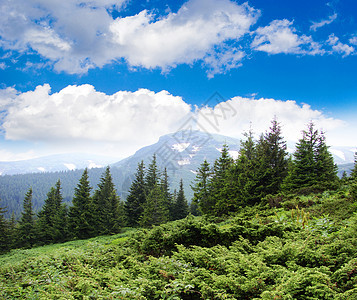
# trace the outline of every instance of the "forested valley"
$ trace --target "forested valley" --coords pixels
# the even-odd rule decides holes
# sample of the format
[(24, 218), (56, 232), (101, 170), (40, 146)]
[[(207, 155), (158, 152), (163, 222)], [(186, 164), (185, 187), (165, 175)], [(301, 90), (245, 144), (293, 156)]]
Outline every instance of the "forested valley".
[(103, 173), (95, 190), (89, 185), (88, 170), (84, 170), (75, 189), (71, 205), (64, 204), (60, 179), (48, 192), (44, 204), (35, 215), (32, 203), (33, 190), (30, 188), (24, 197), (21, 217), (4, 218), (6, 207), (0, 206), (0, 286), (0, 296), (4, 299), (269, 299), (357, 299), (357, 156), (351, 175), (337, 176), (337, 169), (327, 145), (324, 133), (317, 130), (312, 122), (308, 124), (290, 157), (278, 121), (274, 119), (269, 129), (256, 140), (252, 131), (245, 133), (237, 160), (230, 157), (228, 146), (224, 144), (220, 156), (212, 165), (204, 160), (196, 173), (196, 179), (191, 185), (195, 195), (189, 204), (186, 198), (182, 178), (179, 190), (171, 191), (167, 171), (158, 169), (155, 154), (147, 167), (143, 162), (139, 163), (127, 199), (123, 202), (117, 194), (109, 166)]

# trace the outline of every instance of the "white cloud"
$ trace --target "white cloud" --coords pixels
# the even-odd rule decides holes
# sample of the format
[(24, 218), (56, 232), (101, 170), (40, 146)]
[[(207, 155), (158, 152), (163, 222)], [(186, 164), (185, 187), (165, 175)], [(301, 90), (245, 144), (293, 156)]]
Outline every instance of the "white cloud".
[(199, 110), (198, 117), (198, 122), (199, 128), (203, 128), (214, 133), (221, 134), (238, 138), (242, 136), (243, 131), (248, 131), (251, 125), (256, 135), (264, 132), (269, 128), (271, 120), (276, 116), (281, 123), (284, 136), (289, 140), (294, 141), (298, 140), (301, 136), (301, 132), (311, 120), (316, 124), (318, 128), (328, 131), (340, 128), (345, 124), (342, 121), (325, 116), (321, 111), (313, 110), (308, 104), (299, 105), (294, 101), (283, 101), (271, 99), (257, 99), (235, 97), (214, 107), (206, 107)]
[[(33, 91), (19, 94), (8, 101), (4, 101), (8, 107), (2, 126), (5, 131), (5, 137), (9, 140), (21, 140), (71, 146), (71, 143), (93, 143), (112, 144), (118, 144), (139, 147), (156, 141), (159, 136), (175, 131), (179, 126), (182, 119), (190, 113), (191, 107), (183, 101), (181, 97), (174, 96), (165, 91), (156, 93), (145, 89), (141, 89), (135, 92), (120, 91), (112, 95), (107, 95), (97, 91), (90, 85), (68, 86), (57, 93), (50, 94), (50, 86), (46, 84), (38, 87)], [(12, 89), (10, 94), (15, 94)]]
[[(239, 5), (227, 0), (190, 0), (179, 9), (178, 13), (171, 13), (155, 22), (153, 15), (144, 10), (135, 16), (116, 19), (110, 27), (114, 37), (114, 43), (123, 57), (133, 66), (141, 66), (147, 68), (154, 68), (158, 67), (164, 70), (182, 63), (191, 64), (198, 60), (202, 60), (212, 68), (213, 72), (220, 72), (226, 66), (236, 65), (242, 58), (242, 53), (224, 48), (224, 42), (228, 40), (238, 40), (244, 35), (248, 33), (251, 25), (255, 23), (259, 13), (246, 4)], [(215, 57), (215, 46), (220, 46), (220, 55)]]
[(344, 57), (351, 55), (355, 50), (355, 48), (346, 44), (344, 44), (340, 42), (338, 37), (337, 37), (333, 34), (331, 34), (328, 39), (327, 43), (332, 46), (333, 53), (334, 52), (340, 54)]
[(313, 41), (311, 37), (304, 35), (299, 35), (296, 33), (297, 31), (293, 26), (293, 22), (283, 19), (285, 20), (275, 20), (271, 22), (268, 26), (263, 27), (259, 27), (255, 32), (255, 37), (251, 45), (254, 50), (266, 52), (270, 54), (277, 54), (281, 53), (290, 54), (311, 54), (309, 55), (323, 54), (324, 52), (319, 44)]
[(7, 68), (7, 67), (6, 63), (2, 62), (0, 62), (0, 70), (3, 70)]
[(334, 13), (334, 14), (328, 17), (328, 19), (322, 20), (319, 22), (312, 22), (312, 25), (310, 26), (310, 30), (315, 31), (319, 28), (323, 27), (323, 26), (331, 24), (332, 22), (336, 20), (337, 17), (337, 13)]
[(124, 0), (115, 1), (111, 0), (104, 1), (76, 0), (59, 1), (31, 0), (26, 1), (14, 0), (0, 3), (0, 46), (6, 49), (13, 49), (22, 52), (33, 50), (54, 63), (54, 68), (58, 71), (64, 71), (70, 73), (85, 73), (91, 68), (100, 67), (118, 60), (126, 60), (131, 67), (160, 68), (164, 71), (183, 63), (190, 64), (199, 61), (210, 66), (210, 74), (226, 70), (223, 65), (227, 64), (227, 68), (237, 67), (242, 57), (242, 52), (228, 50), (219, 55), (212, 55), (215, 51), (215, 47), (220, 47), (224, 50), (224, 43), (229, 40), (237, 41), (248, 32), (251, 25), (255, 23), (259, 13), (247, 4), (240, 5), (228, 0), (190, 0), (186, 3), (175, 13), (169, 12), (164, 16), (159, 17), (148, 11), (144, 10), (136, 15), (115, 19), (108, 13), (107, 9), (114, 5), (120, 7)]
[[(145, 89), (141, 89), (135, 92), (121, 91), (110, 95), (96, 91), (92, 85), (68, 86), (57, 93), (50, 93), (50, 85), (38, 86), (34, 91), (20, 93), (13, 89), (0, 90), (2, 108), (5, 112), (2, 119), (5, 138), (7, 143), (26, 143), (27, 147), (36, 148), (36, 154), (70, 152), (86, 152), (110, 155), (114, 157), (124, 157), (131, 154), (139, 148), (156, 142), (160, 136), (177, 131), (192, 115), (197, 121), (198, 129), (220, 134), (239, 138), (244, 131), (248, 130), (251, 123), (255, 133), (259, 134), (269, 128), (271, 120), (276, 116), (283, 126), (283, 132), (286, 139), (294, 141), (301, 137), (301, 130), (305, 129), (308, 122), (312, 119), (318, 127), (328, 132), (332, 132), (339, 145), (348, 143), (356, 136), (342, 126), (346, 124), (340, 120), (328, 117), (318, 110), (313, 110), (308, 104), (300, 105), (293, 101), (283, 101), (271, 99), (257, 99), (236, 97), (212, 107), (197, 108), (192, 112), (191, 107), (182, 98), (163, 91), (157, 93)], [(34, 152), (28, 153), (24, 150), (18, 155), (5, 152), (6, 147), (0, 154), (3, 160), (11, 160), (20, 157), (35, 157)], [(345, 131), (349, 133), (346, 139)]]
[(357, 45), (357, 36), (353, 36), (353, 37), (349, 39), (350, 44)]

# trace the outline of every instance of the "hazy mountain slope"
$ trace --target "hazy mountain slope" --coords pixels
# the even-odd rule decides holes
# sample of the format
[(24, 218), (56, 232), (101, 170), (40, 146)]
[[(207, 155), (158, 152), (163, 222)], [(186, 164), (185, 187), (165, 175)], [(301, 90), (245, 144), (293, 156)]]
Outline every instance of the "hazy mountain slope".
[(33, 159), (17, 161), (5, 162), (0, 161), (0, 175), (10, 175), (31, 173), (64, 171), (88, 168), (98, 168), (103, 167), (107, 165), (116, 161), (116, 159), (109, 157), (90, 154), (75, 153), (73, 154), (61, 154), (42, 157)]

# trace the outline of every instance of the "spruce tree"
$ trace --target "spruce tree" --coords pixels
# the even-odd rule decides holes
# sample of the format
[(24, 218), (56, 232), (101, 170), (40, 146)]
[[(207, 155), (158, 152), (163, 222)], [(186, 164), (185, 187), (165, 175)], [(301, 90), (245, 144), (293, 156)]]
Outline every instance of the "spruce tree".
[(177, 220), (185, 218), (188, 214), (189, 213), (189, 209), (187, 201), (185, 196), (184, 194), (183, 181), (181, 178), (180, 183), (180, 185), (179, 192), (178, 192), (176, 200), (174, 204), (173, 217), (174, 220)]
[(146, 200), (146, 196), (145, 173), (145, 166), (142, 160), (138, 165), (134, 180), (131, 185), (128, 196), (126, 200), (125, 207), (126, 214), (128, 225), (131, 226), (136, 227), (143, 212), (143, 206)]
[(94, 194), (93, 199), (93, 210), (94, 222), (97, 234), (111, 234), (120, 232), (120, 230), (123, 224), (120, 224), (120, 201), (114, 186), (109, 166), (108, 166), (100, 180), (98, 187)]
[(5, 208), (4, 208), (0, 206), (0, 253), (1, 253), (9, 249), (9, 238), (8, 240), (9, 234), (8, 225), (6, 220), (4, 216), (5, 212), (6, 212)]
[(148, 195), (147, 199), (144, 205), (143, 213), (141, 217), (139, 222), (140, 226), (145, 227), (150, 227), (154, 225), (159, 225), (168, 221), (169, 221), (169, 212), (164, 203), (164, 199), (162, 191), (159, 185), (155, 185)]
[(164, 204), (169, 211), (170, 213), (170, 220), (174, 219), (173, 218), (173, 211), (174, 209), (172, 200), (172, 196), (169, 189), (169, 178), (168, 176), (166, 167), (165, 166), (164, 171), (161, 180), (160, 185), (163, 195), (164, 200)]
[(354, 166), (351, 172), (350, 176), (352, 180), (357, 180), (357, 152), (355, 152), (354, 161)]
[(67, 210), (66, 206), (62, 203), (63, 199), (61, 189), (61, 184), (59, 179), (54, 187), (52, 187), (48, 194), (44, 205), (41, 210), (38, 214), (38, 221), (39, 237), (41, 241), (45, 243), (65, 241), (67, 232)]
[(26, 194), (23, 203), (23, 212), (21, 213), (21, 217), (19, 221), (18, 236), (18, 245), (21, 247), (32, 247), (34, 244), (36, 240), (35, 222), (34, 218), (34, 214), (32, 204), (32, 188), (30, 188)]
[(69, 210), (68, 224), (70, 233), (74, 238), (82, 239), (86, 239), (93, 236), (94, 229), (93, 226), (93, 221), (91, 211), (91, 189), (88, 178), (88, 171), (89, 170), (85, 169), (74, 192), (74, 196), (72, 201), (72, 205)]
[(211, 174), (210, 165), (205, 159), (197, 171), (195, 180), (195, 184), (191, 187), (194, 192), (192, 201), (191, 206), (196, 205), (201, 213), (208, 214), (214, 205), (215, 204), (210, 202), (212, 198), (209, 197), (209, 182)]
[(318, 182), (327, 188), (336, 188), (338, 183), (338, 175), (337, 177), (338, 168), (336, 164), (334, 164), (333, 156), (328, 150), (329, 147), (326, 144), (326, 139), (323, 132), (321, 132), (318, 139), (315, 156), (316, 170), (316, 174)]
[(323, 133), (319, 134), (318, 130), (314, 129), (314, 124), (310, 122), (307, 129), (303, 131), (303, 136), (296, 145), (296, 150), (293, 155), (294, 157), (291, 168), (284, 184), (286, 190), (294, 190), (308, 187), (317, 186), (320, 188), (330, 188), (336, 186), (337, 178), (337, 168), (333, 162), (333, 158), (327, 147)]
[(147, 175), (146, 176), (145, 181), (147, 194), (150, 193), (151, 190), (158, 185), (159, 185), (159, 180), (160, 176), (159, 171), (157, 166), (156, 155), (154, 154), (151, 162), (148, 167)]
[(283, 138), (281, 134), (281, 129), (280, 125), (276, 119), (272, 119), (271, 126), (269, 132), (266, 132), (264, 136), (259, 140), (257, 147), (257, 154), (260, 165), (260, 172), (262, 185), (264, 186), (263, 194), (276, 194), (281, 190), (281, 186), (288, 173), (288, 156), (286, 143)]
[(227, 196), (225, 186), (227, 179), (228, 175), (228, 171), (231, 167), (233, 163), (233, 160), (229, 154), (229, 150), (228, 145), (224, 144), (221, 152), (221, 156), (215, 160), (212, 172), (212, 175), (209, 184), (209, 206), (204, 209), (210, 213), (215, 212), (219, 214), (226, 212), (227, 209), (226, 194)]

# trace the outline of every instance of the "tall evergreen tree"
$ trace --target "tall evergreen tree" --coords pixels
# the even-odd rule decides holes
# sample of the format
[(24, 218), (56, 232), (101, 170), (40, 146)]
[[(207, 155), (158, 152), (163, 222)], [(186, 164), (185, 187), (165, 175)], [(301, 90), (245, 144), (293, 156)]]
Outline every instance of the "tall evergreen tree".
[(109, 167), (107, 167), (98, 185), (98, 188), (95, 192), (93, 198), (93, 209), (94, 222), (97, 234), (111, 234), (119, 232), (123, 224), (120, 224), (120, 220), (119, 216), (121, 215), (120, 208), (120, 200), (115, 189)]
[(9, 249), (9, 242), (8, 238), (9, 234), (8, 229), (8, 225), (5, 219), (4, 215), (6, 211), (5, 208), (4, 208), (0, 206), (0, 253), (1, 253)]
[(74, 237), (80, 239), (85, 239), (93, 236), (94, 229), (93, 226), (93, 218), (91, 212), (91, 189), (90, 184), (88, 178), (88, 171), (89, 170), (85, 169), (75, 190), (72, 205), (69, 210), (68, 222), (70, 234)]
[(331, 187), (337, 182), (337, 168), (334, 164), (332, 156), (327, 147), (323, 133), (319, 134), (318, 130), (314, 129), (314, 124), (310, 122), (307, 129), (303, 131), (303, 136), (296, 145), (296, 150), (293, 154), (294, 158), (291, 169), (284, 185), (286, 189), (296, 189), (314, 186), (315, 185)]
[(163, 195), (164, 200), (164, 204), (169, 211), (170, 215), (170, 220), (174, 219), (173, 218), (173, 211), (174, 209), (172, 200), (172, 196), (169, 189), (169, 178), (168, 176), (166, 166), (162, 175), (160, 185)]
[(288, 171), (288, 156), (286, 143), (283, 138), (281, 133), (281, 129), (280, 125), (276, 119), (274, 118), (271, 123), (270, 131), (265, 133), (265, 134), (260, 140), (257, 146), (257, 154), (261, 169), (260, 172), (263, 176), (261, 177), (262, 183), (264, 187), (264, 194), (275, 194), (280, 191), (282, 183), (287, 175)]
[(354, 161), (354, 166), (351, 172), (350, 176), (352, 179), (353, 180), (357, 180), (357, 152), (355, 152)]
[(52, 187), (48, 194), (44, 204), (41, 210), (38, 214), (38, 221), (39, 237), (41, 241), (45, 243), (56, 242), (64, 241), (66, 239), (67, 229), (67, 211), (66, 206), (62, 203), (63, 199), (61, 189), (61, 184), (59, 179), (54, 187)]
[(161, 188), (157, 185), (155, 185), (148, 195), (146, 202), (144, 204), (144, 210), (139, 222), (142, 227), (150, 227), (154, 225), (159, 225), (168, 221), (169, 221), (169, 212), (164, 203), (164, 199), (163, 194)]
[(156, 155), (154, 154), (151, 162), (148, 167), (147, 174), (145, 180), (147, 194), (150, 193), (151, 190), (158, 185), (159, 185), (159, 180), (160, 176), (159, 171), (157, 166)]
[(197, 171), (195, 180), (195, 184), (191, 187), (194, 193), (191, 206), (193, 205), (197, 205), (199, 210), (204, 214), (208, 214), (214, 205), (214, 203), (209, 201), (213, 200), (209, 196), (209, 182), (211, 174), (210, 165), (205, 159)]
[(227, 145), (228, 144), (224, 144), (221, 152), (221, 156), (215, 160), (209, 184), (209, 207), (206, 207), (206, 211), (212, 212), (214, 211), (219, 213), (217, 214), (223, 213), (226, 209), (227, 205), (226, 198), (226, 193), (225, 184), (227, 180), (228, 175), (228, 171), (231, 167), (233, 163), (233, 160), (229, 154), (229, 149)]
[(143, 160), (138, 165), (134, 180), (131, 185), (127, 199), (126, 198), (125, 208), (127, 220), (129, 226), (138, 226), (140, 218), (143, 212), (143, 206), (146, 200), (146, 196), (145, 173), (145, 166)]
[(187, 200), (184, 194), (183, 181), (181, 178), (180, 182), (180, 186), (175, 203), (174, 202), (173, 219), (176, 220), (182, 219), (184, 218), (188, 215), (189, 211)]
[(30, 188), (26, 194), (23, 203), (23, 211), (21, 217), (19, 221), (18, 236), (18, 245), (21, 247), (32, 247), (34, 244), (36, 240), (35, 222), (34, 218), (34, 214), (32, 204), (32, 188)]

